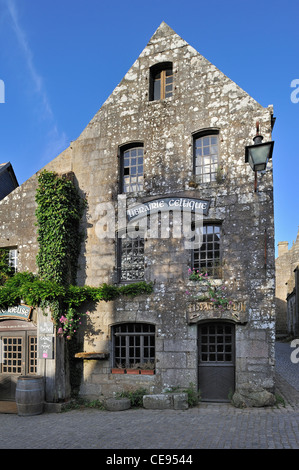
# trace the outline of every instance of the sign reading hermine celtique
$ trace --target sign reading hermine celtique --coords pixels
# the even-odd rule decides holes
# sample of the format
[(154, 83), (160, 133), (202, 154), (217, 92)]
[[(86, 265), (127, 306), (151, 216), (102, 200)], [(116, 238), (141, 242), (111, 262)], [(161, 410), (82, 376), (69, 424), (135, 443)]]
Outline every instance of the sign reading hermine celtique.
[(127, 210), (127, 216), (129, 220), (151, 214), (159, 212), (175, 211), (182, 210), (189, 210), (193, 212), (199, 212), (204, 215), (208, 214), (209, 207), (211, 201), (192, 198), (171, 197), (169, 198), (163, 198), (150, 201), (135, 205)]

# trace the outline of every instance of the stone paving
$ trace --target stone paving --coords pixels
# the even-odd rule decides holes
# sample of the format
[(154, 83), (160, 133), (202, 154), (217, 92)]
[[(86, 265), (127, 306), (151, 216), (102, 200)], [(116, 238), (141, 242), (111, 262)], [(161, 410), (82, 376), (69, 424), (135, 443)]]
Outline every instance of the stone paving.
[[(216, 404), (200, 403), (198, 407), (183, 411), (134, 409), (112, 412), (89, 409), (72, 411), (61, 413), (45, 413), (41, 415), (29, 417), (20, 417), (15, 414), (0, 414), (0, 449), (101, 449), (113, 451), (117, 450), (134, 449), (134, 452), (143, 449), (155, 450), (160, 449), (190, 450), (194, 449), (299, 449), (299, 387), (294, 380), (291, 386), (282, 374), (284, 368), (278, 363), (277, 392), (285, 402), (278, 407), (264, 408), (238, 409), (229, 404)], [(288, 364), (290, 347), (285, 347), (285, 360)]]

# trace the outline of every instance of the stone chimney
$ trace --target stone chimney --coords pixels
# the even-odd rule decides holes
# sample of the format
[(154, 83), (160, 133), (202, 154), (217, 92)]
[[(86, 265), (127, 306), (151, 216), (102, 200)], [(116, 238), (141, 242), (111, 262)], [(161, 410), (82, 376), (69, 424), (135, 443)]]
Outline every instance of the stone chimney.
[(284, 254), (288, 252), (288, 243), (287, 241), (283, 241), (278, 243), (278, 257), (279, 257)]

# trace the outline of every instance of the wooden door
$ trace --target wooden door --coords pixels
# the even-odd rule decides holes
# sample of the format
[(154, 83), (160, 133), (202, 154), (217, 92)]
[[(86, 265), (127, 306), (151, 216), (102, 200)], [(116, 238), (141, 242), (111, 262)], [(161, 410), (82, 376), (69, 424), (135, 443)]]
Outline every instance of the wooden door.
[(222, 322), (212, 322), (199, 325), (198, 347), (199, 352), (198, 371), (198, 378), (200, 394), (203, 401), (228, 402), (235, 388), (235, 332), (234, 324)]
[(15, 391), (18, 378), (20, 375), (31, 374), (36, 374), (36, 331), (16, 331), (14, 332), (8, 331), (6, 332), (0, 332), (0, 345), (1, 349), (0, 360), (0, 400), (15, 400)]

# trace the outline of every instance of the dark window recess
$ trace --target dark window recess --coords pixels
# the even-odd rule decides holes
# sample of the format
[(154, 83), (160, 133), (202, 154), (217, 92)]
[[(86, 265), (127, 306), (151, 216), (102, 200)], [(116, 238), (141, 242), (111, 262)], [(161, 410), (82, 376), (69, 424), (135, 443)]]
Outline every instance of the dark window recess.
[(151, 67), (150, 72), (150, 81), (149, 100), (151, 101), (163, 99), (171, 97), (173, 93), (173, 71), (171, 61), (166, 63), (160, 63), (155, 65)]
[(113, 339), (114, 343), (113, 347), (114, 351), (114, 366), (131, 367), (148, 363), (155, 363), (155, 326), (148, 324), (139, 324), (129, 323), (118, 325), (113, 327)]

